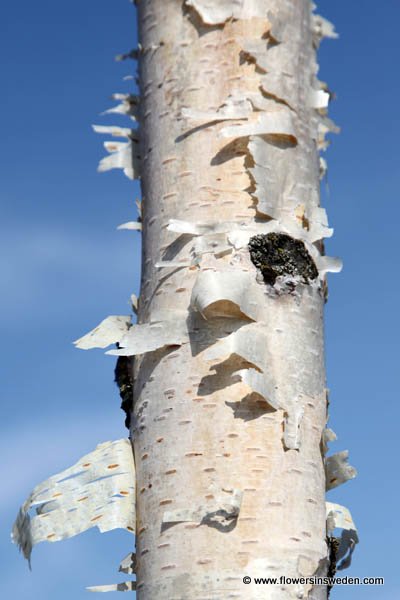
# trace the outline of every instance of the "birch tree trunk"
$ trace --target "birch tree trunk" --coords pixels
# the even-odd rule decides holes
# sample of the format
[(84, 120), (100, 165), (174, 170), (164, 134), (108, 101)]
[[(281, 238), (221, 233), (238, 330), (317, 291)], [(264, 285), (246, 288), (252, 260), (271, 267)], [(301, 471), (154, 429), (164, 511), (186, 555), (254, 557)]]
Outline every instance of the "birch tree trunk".
[(132, 435), (137, 476), (137, 598), (189, 600), (239, 598), (327, 598), (327, 587), (308, 584), (266, 586), (243, 583), (243, 577), (291, 577), (327, 574), (324, 450), (322, 437), (327, 417), (323, 340), (323, 313), (326, 271), (339, 269), (338, 262), (324, 257), (322, 239), (331, 233), (319, 204), (320, 148), (331, 125), (326, 116), (327, 95), (316, 78), (315, 50), (323, 34), (334, 36), (329, 24), (311, 13), (310, 0), (143, 0), (137, 3), (141, 50), (139, 64), (141, 96), (140, 112), (143, 207), (143, 261), (138, 323), (160, 322), (162, 331), (179, 330), (175, 342), (136, 358)]
[[(315, 52), (322, 37), (336, 37), (332, 24), (315, 14), (308, 0), (138, 0), (140, 49), (120, 57), (138, 57), (141, 95), (113, 94), (120, 104), (106, 112), (126, 114), (139, 123), (139, 129), (96, 124), (95, 131), (127, 138), (125, 142), (105, 141), (109, 155), (100, 161), (99, 171), (121, 168), (129, 178), (142, 177), (142, 222), (126, 222), (118, 228), (143, 230), (142, 276), (137, 325), (132, 325), (130, 316), (110, 316), (74, 343), (80, 349), (118, 347), (106, 353), (120, 356), (115, 373), (134, 448), (126, 438), (100, 444), (71, 467), (37, 485), (20, 509), (11, 535), (29, 561), (34, 544), (66, 539), (95, 526), (104, 532), (118, 527), (136, 535), (137, 552), (122, 559), (120, 572), (137, 575), (136, 581), (90, 586), (90, 591), (137, 591), (138, 600), (224, 600), (229, 598), (326, 599), (332, 582), (314, 580), (349, 565), (358, 536), (348, 509), (325, 501), (326, 491), (356, 476), (344, 450), (326, 458), (327, 444), (337, 436), (328, 428), (323, 348), (323, 308), (326, 297), (326, 272), (341, 270), (340, 260), (324, 256), (323, 238), (333, 235), (319, 201), (319, 179), (327, 168), (317, 151), (326, 149), (325, 134), (336, 129), (325, 113), (330, 95), (318, 79)], [(335, 529), (343, 529), (340, 539), (333, 536)]]

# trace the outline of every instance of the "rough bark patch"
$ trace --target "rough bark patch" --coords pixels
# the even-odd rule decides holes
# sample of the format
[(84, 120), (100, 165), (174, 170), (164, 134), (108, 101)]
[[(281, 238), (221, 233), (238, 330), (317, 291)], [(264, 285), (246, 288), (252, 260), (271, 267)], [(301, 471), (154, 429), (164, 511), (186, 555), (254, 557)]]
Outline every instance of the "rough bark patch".
[(251, 259), (253, 263), (262, 273), (265, 283), (273, 286), (277, 277), (286, 275), (295, 276), (300, 276), (304, 283), (309, 283), (309, 280), (317, 279), (318, 271), (313, 260), (305, 247), (304, 243), (300, 240), (295, 239), (288, 235), (277, 233), (264, 234), (256, 235), (251, 238), (248, 245)]
[(125, 426), (130, 430), (131, 413), (133, 402), (133, 389), (132, 366), (132, 357), (120, 356), (117, 361), (115, 369), (115, 382), (118, 386), (121, 399), (121, 409), (126, 413)]

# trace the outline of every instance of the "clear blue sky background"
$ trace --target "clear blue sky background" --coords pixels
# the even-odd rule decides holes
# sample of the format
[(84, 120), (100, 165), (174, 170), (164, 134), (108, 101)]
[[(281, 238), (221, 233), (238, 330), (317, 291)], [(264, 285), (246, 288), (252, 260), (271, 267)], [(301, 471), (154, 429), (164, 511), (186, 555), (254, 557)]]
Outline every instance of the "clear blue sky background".
[[(133, 83), (122, 78), (133, 73), (133, 62), (114, 63), (113, 55), (130, 49), (136, 42), (134, 11), (128, 0), (70, 0), (66, 2), (21, 0), (3, 3), (1, 10), (2, 103), (1, 118), (2, 173), (0, 186), (2, 218), (1, 255), (2, 399), (1, 466), (2, 470), (0, 559), (2, 565), (1, 596), (18, 600), (87, 599), (85, 586), (124, 580), (117, 572), (118, 562), (131, 548), (131, 538), (124, 532), (98, 533), (96, 529), (60, 544), (41, 544), (34, 550), (32, 574), (9, 540), (9, 530), (18, 507), (35, 484), (69, 465), (100, 442), (126, 436), (117, 390), (113, 382), (114, 360), (100, 351), (81, 352), (70, 343), (109, 314), (128, 314), (130, 293), (138, 290), (139, 244), (138, 233), (114, 231), (118, 224), (136, 217), (134, 201), (139, 189), (117, 171), (97, 175), (96, 163), (103, 154), (102, 137), (92, 133), (90, 123), (124, 122), (98, 113), (111, 106), (110, 93), (130, 90)], [(362, 538), (348, 575), (386, 577), (384, 588), (336, 588), (331, 597), (344, 600), (356, 597), (378, 600), (400, 597), (398, 557), (398, 421), (398, 300), (400, 289), (398, 272), (399, 172), (399, 36), (400, 4), (397, 0), (350, 2), (321, 0), (319, 10), (336, 24), (341, 40), (324, 42), (320, 52), (320, 77), (338, 94), (330, 113), (343, 129), (328, 152), (330, 193), (325, 202), (335, 233), (327, 252), (344, 257), (344, 273), (330, 278), (330, 297), (326, 313), (328, 384), (331, 389), (331, 425), (340, 437), (332, 450), (350, 449), (352, 462), (360, 471), (357, 479), (329, 493), (330, 499), (350, 507)]]

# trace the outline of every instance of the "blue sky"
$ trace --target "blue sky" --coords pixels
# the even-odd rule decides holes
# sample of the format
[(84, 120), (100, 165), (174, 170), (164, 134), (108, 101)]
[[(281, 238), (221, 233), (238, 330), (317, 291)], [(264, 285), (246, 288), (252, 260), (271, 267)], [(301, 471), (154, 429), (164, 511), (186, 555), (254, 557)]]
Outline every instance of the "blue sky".
[[(0, 556), (2, 567), (2, 597), (16, 600), (87, 599), (85, 586), (119, 581), (118, 562), (132, 547), (129, 534), (117, 531), (102, 535), (94, 530), (60, 544), (41, 544), (34, 550), (32, 573), (9, 541), (9, 530), (18, 507), (35, 484), (71, 464), (99, 442), (126, 436), (117, 391), (113, 381), (114, 360), (100, 352), (81, 352), (70, 343), (109, 314), (129, 314), (129, 295), (138, 290), (139, 242), (136, 232), (115, 232), (116, 225), (135, 217), (138, 188), (118, 172), (96, 174), (97, 161), (103, 155), (102, 138), (92, 133), (90, 123), (116, 123), (116, 117), (98, 115), (111, 105), (110, 94), (130, 90), (133, 82), (122, 78), (133, 73), (133, 62), (115, 63), (112, 57), (133, 47), (136, 41), (134, 11), (128, 0), (5, 2), (1, 10), (2, 106), (1, 259), (2, 286), (0, 319), (3, 334), (1, 447), (2, 471)], [(400, 291), (398, 272), (399, 171), (398, 160), (399, 120), (396, 113), (400, 86), (398, 75), (400, 2), (333, 2), (319, 1), (319, 11), (335, 23), (341, 39), (323, 43), (320, 53), (320, 75), (338, 95), (329, 113), (342, 128), (327, 154), (329, 166), (329, 196), (324, 188), (325, 205), (336, 236), (327, 244), (329, 253), (344, 258), (344, 272), (330, 278), (330, 296), (326, 312), (327, 379), (331, 392), (331, 424), (339, 438), (331, 450), (350, 449), (351, 461), (360, 471), (357, 479), (329, 493), (329, 499), (349, 506), (359, 529), (361, 542), (348, 575), (386, 577), (383, 588), (337, 588), (331, 597), (344, 600), (357, 597), (385, 600), (400, 596), (400, 585), (396, 582), (398, 545), (398, 417), (398, 298)]]

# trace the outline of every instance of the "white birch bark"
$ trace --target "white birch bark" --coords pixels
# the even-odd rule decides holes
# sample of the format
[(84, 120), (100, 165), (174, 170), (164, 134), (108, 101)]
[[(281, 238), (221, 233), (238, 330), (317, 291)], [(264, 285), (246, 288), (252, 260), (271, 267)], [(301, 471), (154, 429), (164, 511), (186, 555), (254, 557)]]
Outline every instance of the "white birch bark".
[[(328, 443), (337, 438), (326, 426), (327, 412), (323, 348), (323, 308), (326, 295), (326, 272), (341, 270), (341, 260), (324, 256), (323, 239), (333, 234), (319, 200), (319, 179), (327, 169), (317, 152), (326, 148), (325, 134), (336, 129), (325, 113), (329, 95), (317, 78), (316, 50), (322, 37), (336, 37), (332, 24), (313, 14), (310, 0), (141, 0), (138, 4), (140, 48), (123, 57), (139, 58), (141, 95), (114, 94), (120, 104), (107, 112), (129, 115), (139, 128), (95, 125), (95, 131), (127, 139), (123, 142), (105, 141), (108, 154), (99, 164), (100, 172), (120, 167), (129, 178), (142, 177), (143, 202), (138, 204), (141, 219), (123, 224), (118, 229), (143, 230), (141, 298), (130, 298), (139, 323), (132, 326), (130, 316), (110, 316), (74, 343), (81, 349), (118, 347), (106, 353), (122, 356), (116, 367), (116, 380), (131, 429), (135, 462), (127, 439), (107, 442), (69, 468), (38, 485), (22, 506), (13, 528), (13, 539), (29, 560), (34, 543), (64, 539), (96, 525), (102, 532), (119, 527), (136, 534), (137, 550), (121, 561), (120, 572), (137, 575), (137, 580), (89, 587), (90, 592), (137, 591), (138, 600), (224, 600), (230, 598), (306, 599), (325, 600), (330, 588), (307, 580), (286, 582), (280, 579), (329, 575), (349, 566), (358, 537), (352, 517), (344, 506), (325, 502), (325, 492), (356, 476), (345, 450), (325, 458)], [(277, 577), (278, 585), (255, 585), (255, 577)], [(332, 535), (336, 529), (342, 529), (340, 540)]]
[[(143, 0), (137, 3), (141, 50), (140, 67), (141, 102), (139, 111), (142, 166), (143, 216), (143, 260), (138, 322), (186, 320), (188, 337), (181, 345), (167, 346), (137, 357), (135, 367), (135, 395), (132, 431), (137, 478), (137, 598), (142, 599), (313, 598), (326, 599), (327, 588), (308, 585), (245, 586), (242, 577), (321, 575), (327, 572), (325, 481), (321, 439), (327, 416), (323, 342), (324, 277), (327, 270), (338, 270), (338, 264), (321, 256), (322, 238), (331, 234), (319, 203), (319, 148), (324, 146), (323, 134), (331, 127), (323, 112), (327, 100), (316, 79), (315, 48), (328, 26), (312, 17), (310, 0), (187, 0)], [(275, 285), (265, 284), (250, 258), (247, 242), (252, 235), (273, 231), (303, 240), (320, 273), (306, 284), (298, 278), (277, 278)]]

